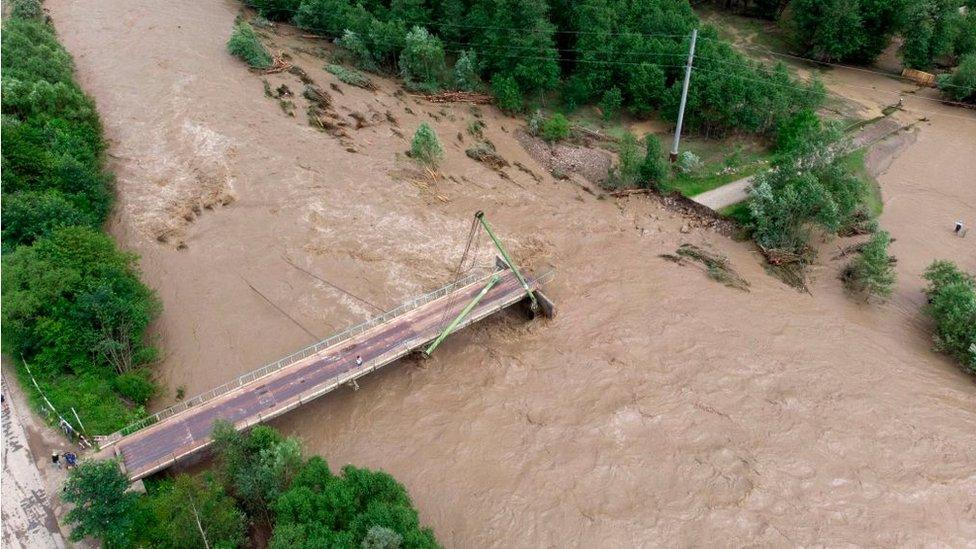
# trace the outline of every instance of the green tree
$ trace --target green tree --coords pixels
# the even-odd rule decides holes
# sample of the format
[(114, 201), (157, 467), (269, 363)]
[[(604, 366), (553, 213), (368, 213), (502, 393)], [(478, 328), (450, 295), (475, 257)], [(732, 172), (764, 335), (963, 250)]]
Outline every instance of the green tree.
[(666, 92), (666, 75), (663, 69), (654, 64), (643, 62), (636, 66), (630, 75), (625, 88), (630, 98), (631, 110), (637, 117), (648, 117), (663, 100)]
[(890, 296), (895, 280), (895, 273), (892, 263), (892, 258), (888, 252), (890, 237), (886, 231), (878, 231), (863, 248), (860, 253), (846, 268), (843, 276), (845, 283), (849, 290), (867, 297), (873, 296), (884, 298)]
[(235, 25), (234, 30), (227, 44), (227, 48), (230, 53), (246, 62), (251, 67), (257, 69), (264, 69), (272, 66), (272, 60), (271, 56), (251, 26), (247, 22), (242, 22)]
[(341, 546), (390, 547), (396, 538), (379, 529), (388, 530), (398, 535), (404, 548), (434, 548), (438, 545), (431, 531), (420, 526), (418, 517), (404, 488), (394, 479), (386, 473), (348, 466), (343, 467), (341, 475), (333, 475), (323, 460), (314, 456), (298, 474), (288, 491), (279, 498), (275, 510), (277, 519), (270, 544), (271, 548)]
[(543, 122), (541, 128), (541, 134), (544, 139), (551, 143), (559, 141), (568, 138), (570, 134), (570, 124), (567, 118), (562, 113), (555, 113)]
[(301, 28), (315, 33), (333, 37), (340, 37), (348, 30), (355, 32), (362, 32), (367, 24), (371, 16), (361, 4), (353, 4), (346, 0), (301, 0), (299, 8), (294, 17), (294, 23)]
[(38, 238), (48, 236), (55, 230), (62, 227), (77, 225), (97, 226), (99, 220), (75, 205), (65, 194), (57, 190), (50, 189), (45, 191), (25, 191), (5, 195), (2, 202), (3, 219), (2, 238), (4, 243), (17, 245), (31, 243)]
[(476, 57), (473, 50), (464, 50), (454, 65), (454, 84), (458, 89), (469, 91), (478, 90), (482, 85), (478, 72), (478, 67)]
[(44, 15), (42, 5), (40, 0), (13, 0), (11, 3), (11, 7), (10, 16), (18, 18), (39, 20), (43, 18)]
[(391, 529), (381, 526), (372, 526), (367, 531), (361, 545), (362, 549), (399, 549), (402, 545), (402, 537), (396, 532)]
[(212, 433), (213, 446), (217, 460), (217, 476), (226, 491), (238, 500), (251, 517), (270, 525), (273, 521), (273, 507), (278, 498), (287, 488), (302, 465), (302, 455), (300, 443), (295, 437), (284, 438), (278, 431), (266, 426), (257, 426), (246, 434), (238, 433), (230, 423), (216, 421)]
[(767, 249), (779, 249), (799, 253), (806, 249), (810, 225), (818, 225), (827, 232), (835, 232), (851, 220), (865, 195), (864, 182), (851, 174), (837, 155), (835, 139), (837, 128), (830, 126), (797, 145), (791, 153), (777, 156), (771, 169), (756, 176), (751, 191), (750, 211), (753, 219), (753, 237), (760, 246)]
[(637, 186), (641, 176), (644, 158), (642, 157), (639, 146), (635, 137), (631, 133), (626, 132), (620, 141), (618, 147), (618, 164), (611, 170), (608, 182), (610, 187), (619, 189)]
[(440, 83), (446, 70), (443, 46), (440, 40), (430, 34), (425, 28), (416, 26), (406, 36), (406, 44), (401, 54), (399, 63), (402, 75), (408, 89), (420, 90), (427, 92), (436, 92), (440, 87)]
[(804, 109), (781, 121), (777, 126), (776, 141), (776, 151), (780, 154), (792, 154), (806, 147), (808, 143), (824, 130), (819, 117), (812, 109)]
[(236, 508), (234, 500), (227, 495), (221, 486), (210, 478), (193, 477), (184, 474), (178, 476), (171, 486), (152, 498), (150, 505), (155, 515), (157, 526), (152, 545), (156, 547), (177, 549), (202, 548), (231, 548), (243, 546), (246, 538), (245, 516)]
[(930, 283), (925, 290), (928, 300), (926, 311), (934, 320), (936, 324), (935, 346), (937, 350), (949, 353), (961, 362), (969, 373), (976, 374), (976, 277), (961, 270), (950, 261), (935, 261), (927, 269), (923, 277)]
[(423, 164), (431, 166), (435, 166), (443, 157), (443, 149), (435, 131), (426, 122), (422, 122), (418, 127), (413, 137), (411, 144), (411, 157)]
[(869, 62), (874, 60), (890, 42), (891, 36), (902, 26), (902, 17), (905, 10), (905, 0), (791, 0), (791, 6), (796, 37), (804, 46), (808, 54), (825, 61), (846, 61)]
[(908, 4), (906, 19), (902, 33), (904, 39), (901, 50), (902, 57), (906, 66), (918, 69), (927, 69), (932, 66), (936, 57), (947, 54), (952, 50), (954, 26), (958, 17), (958, 0), (915, 0)]
[(106, 367), (120, 374), (155, 358), (155, 349), (145, 344), (148, 326), (159, 310), (159, 303), (154, 294), (138, 280), (135, 255), (118, 251), (110, 237), (85, 227), (69, 227), (56, 230), (50, 236), (18, 249), (4, 258), (2, 274), (4, 341), (14, 355), (38, 360), (41, 371), (78, 373)]
[(555, 28), (548, 18), (548, 6), (546, 0), (475, 0), (468, 19), (470, 26), (478, 29), (473, 38), (474, 49), (478, 51), (485, 69), (493, 78), (497, 75), (513, 78), (520, 92), (526, 94), (555, 88), (558, 83), (559, 75), (558, 53), (555, 46), (554, 36)]
[(274, 21), (290, 21), (295, 13), (300, 8), (301, 0), (251, 0), (252, 4), (257, 10), (261, 16)]
[(616, 116), (619, 112), (623, 102), (623, 97), (619, 88), (614, 86), (605, 91), (600, 102), (600, 107), (602, 112), (602, 116), (605, 121), (608, 121)]
[(643, 184), (647, 186), (659, 186), (667, 180), (668, 174), (668, 169), (667, 162), (663, 153), (663, 149), (660, 140), (653, 134), (649, 133), (644, 136), (645, 146), (645, 155), (640, 166), (640, 178)]
[(949, 75), (941, 75), (938, 81), (939, 88), (944, 96), (954, 101), (963, 101), (972, 103), (976, 103), (976, 52), (963, 57), (958, 67)]
[(70, 539), (77, 542), (89, 536), (101, 539), (106, 548), (127, 547), (135, 536), (140, 519), (137, 493), (127, 492), (129, 481), (116, 462), (110, 461), (85, 461), (69, 473), (61, 498), (72, 507), (65, 516), (65, 520), (72, 528)]
[(491, 81), (491, 89), (497, 105), (501, 110), (510, 113), (520, 112), (523, 108), (523, 100), (521, 92), (515, 79), (509, 76), (495, 75)]

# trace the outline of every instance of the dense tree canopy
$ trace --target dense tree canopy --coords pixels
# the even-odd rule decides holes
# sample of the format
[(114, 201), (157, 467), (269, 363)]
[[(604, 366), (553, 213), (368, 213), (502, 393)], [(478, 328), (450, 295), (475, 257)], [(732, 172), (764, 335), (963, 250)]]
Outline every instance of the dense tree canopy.
[(936, 323), (936, 348), (952, 355), (961, 362), (968, 372), (976, 375), (976, 277), (959, 269), (956, 265), (947, 261), (936, 261), (929, 266), (924, 275), (929, 284), (925, 291), (929, 301), (927, 311)]
[[(583, 0), (575, 3), (562, 0), (421, 0), (355, 3), (350, 0), (302, 0), (293, 21), (307, 30), (339, 38), (361, 68), (403, 73), (410, 87), (433, 90), (444, 81), (441, 59), (456, 58), (455, 85), (466, 90), (477, 86), (479, 79), (490, 83), (500, 107), (511, 112), (521, 111), (525, 103), (557, 90), (568, 107), (599, 102), (610, 117), (621, 107), (640, 117), (660, 112), (668, 119), (675, 119), (690, 31), (700, 23), (688, 2), (668, 0)], [(783, 66), (771, 67), (747, 59), (721, 40), (712, 28), (702, 29), (696, 71), (690, 93), (686, 127), (715, 134), (736, 130), (760, 133), (771, 133), (780, 119), (800, 109), (818, 106), (824, 95), (820, 84), (805, 85), (792, 78)], [(407, 28), (426, 27), (426, 34)], [(755, 4), (771, 10), (764, 1)]]
[[(3, 342), (9, 356), (29, 361), (44, 393), (60, 411), (76, 407), (86, 427), (96, 432), (112, 432), (141, 412), (124, 401), (142, 404), (155, 392), (149, 376), (135, 368), (155, 358), (155, 350), (146, 341), (147, 327), (159, 309), (153, 293), (138, 281), (135, 256), (118, 251), (111, 239), (98, 231), (111, 207), (111, 177), (102, 167), (104, 144), (95, 105), (73, 81), (73, 60), (57, 42), (54, 30), (41, 18), (37, 1), (18, 0), (2, 27), (2, 169), (3, 265), (2, 308)], [(36, 403), (40, 400), (31, 382), (26, 387)]]

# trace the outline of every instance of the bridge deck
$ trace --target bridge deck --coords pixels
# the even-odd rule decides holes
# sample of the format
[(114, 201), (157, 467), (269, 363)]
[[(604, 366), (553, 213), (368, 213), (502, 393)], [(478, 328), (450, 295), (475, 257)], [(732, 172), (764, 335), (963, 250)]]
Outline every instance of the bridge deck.
[[(340, 386), (394, 361), (434, 339), (451, 319), (457, 315), (486, 284), (488, 276), (353, 337), (199, 405), (178, 413), (116, 441), (102, 451), (100, 457), (120, 456), (125, 471), (133, 481), (170, 466), (176, 461), (209, 446), (212, 427), (215, 420), (226, 420), (243, 429), (287, 412)], [(511, 270), (499, 272), (502, 277), (458, 328), (463, 327), (524, 299), (526, 295)], [(357, 368), (355, 361), (357, 355), (363, 356), (363, 364)], [(530, 286), (536, 288), (536, 279), (529, 277)]]

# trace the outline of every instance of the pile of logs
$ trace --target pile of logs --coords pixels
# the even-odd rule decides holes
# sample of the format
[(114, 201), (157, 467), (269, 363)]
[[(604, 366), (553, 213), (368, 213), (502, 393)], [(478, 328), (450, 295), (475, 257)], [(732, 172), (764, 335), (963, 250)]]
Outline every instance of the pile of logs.
[(445, 91), (440, 93), (418, 96), (434, 103), (445, 103), (464, 102), (476, 104), (490, 104), (492, 100), (491, 96), (483, 93), (468, 91)]
[(284, 59), (282, 52), (279, 52), (272, 55), (272, 66), (262, 71), (263, 74), (272, 74), (287, 71), (292, 68), (292, 64)]

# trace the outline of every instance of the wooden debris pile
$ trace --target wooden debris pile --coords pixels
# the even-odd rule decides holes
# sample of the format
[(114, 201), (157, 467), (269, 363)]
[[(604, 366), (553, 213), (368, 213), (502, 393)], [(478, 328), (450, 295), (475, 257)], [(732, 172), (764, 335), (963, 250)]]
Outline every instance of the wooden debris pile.
[(693, 262), (702, 266), (709, 277), (729, 287), (748, 292), (750, 283), (739, 275), (733, 268), (725, 256), (710, 252), (691, 244), (683, 244), (677, 249), (675, 254), (661, 254), (660, 257), (680, 265), (685, 265)]
[(498, 171), (505, 167), (509, 166), (508, 161), (498, 155), (494, 146), (490, 141), (485, 140), (478, 143), (465, 151), (466, 155), (471, 158), (486, 165), (492, 169)]
[(492, 103), (492, 98), (490, 95), (478, 92), (466, 91), (445, 91), (441, 93), (421, 95), (415, 97), (421, 97), (433, 103), (450, 103), (461, 102), (477, 104), (488, 104)]
[(279, 52), (272, 54), (272, 66), (260, 72), (264, 74), (274, 74), (290, 70), (292, 68), (292, 64), (286, 60), (284, 55), (280, 50)]

